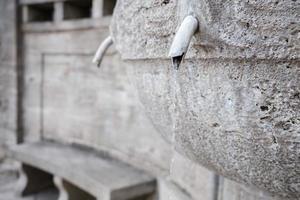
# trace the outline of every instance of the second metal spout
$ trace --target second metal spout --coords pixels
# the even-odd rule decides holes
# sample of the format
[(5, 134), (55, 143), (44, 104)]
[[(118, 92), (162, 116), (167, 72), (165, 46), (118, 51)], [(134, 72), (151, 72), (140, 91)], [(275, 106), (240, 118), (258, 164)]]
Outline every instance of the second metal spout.
[(198, 30), (199, 24), (198, 20), (194, 17), (192, 16), (187, 16), (183, 21), (178, 30), (175, 36), (172, 44), (170, 50), (169, 55), (172, 59), (172, 63), (175, 69), (179, 69), (179, 67), (188, 49), (190, 43), (193, 36), (196, 32)]
[(93, 63), (96, 63), (99, 68), (101, 64), (101, 63), (106, 52), (109, 47), (113, 44), (113, 40), (111, 36), (110, 36), (106, 38), (100, 45), (97, 51), (93, 60)]

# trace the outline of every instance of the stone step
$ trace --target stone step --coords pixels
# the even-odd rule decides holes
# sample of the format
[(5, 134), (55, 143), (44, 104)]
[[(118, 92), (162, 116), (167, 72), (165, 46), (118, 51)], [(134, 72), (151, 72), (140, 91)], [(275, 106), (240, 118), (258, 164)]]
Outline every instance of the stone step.
[[(150, 194), (154, 192), (156, 187), (156, 180), (151, 176), (133, 167), (96, 152), (68, 145), (58, 144), (50, 142), (36, 142), (38, 143), (24, 144), (12, 147), (8, 153), (11, 157), (27, 165), (44, 171), (72, 184), (98, 199), (105, 200), (124, 200), (131, 199)], [(37, 174), (35, 171), (30, 174)]]

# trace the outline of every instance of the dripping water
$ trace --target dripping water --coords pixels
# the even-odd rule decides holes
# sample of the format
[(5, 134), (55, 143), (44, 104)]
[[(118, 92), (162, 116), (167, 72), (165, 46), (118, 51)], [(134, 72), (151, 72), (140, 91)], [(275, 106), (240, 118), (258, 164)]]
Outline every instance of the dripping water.
[(172, 128), (173, 132), (172, 137), (172, 142), (175, 142), (175, 135), (176, 135), (175, 131), (178, 125), (179, 116), (178, 105), (178, 99), (179, 89), (180, 87), (178, 81), (178, 70), (182, 62), (184, 55), (183, 53), (181, 56), (172, 57), (172, 66), (170, 70), (170, 75), (171, 73), (170, 80), (170, 89), (171, 95), (170, 93), (172, 105), (172, 116), (171, 114), (172, 120)]

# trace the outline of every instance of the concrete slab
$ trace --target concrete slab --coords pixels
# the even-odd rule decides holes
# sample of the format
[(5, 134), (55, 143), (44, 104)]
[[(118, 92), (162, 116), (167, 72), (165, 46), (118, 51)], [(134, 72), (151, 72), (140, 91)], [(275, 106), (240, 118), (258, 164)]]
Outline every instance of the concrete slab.
[(94, 196), (112, 200), (127, 199), (133, 198), (152, 193), (155, 191), (156, 183), (155, 179), (141, 171), (106, 156), (95, 153), (90, 150), (87, 151), (83, 149), (49, 142), (38, 142), (36, 143), (26, 144), (15, 146), (10, 150), (9, 155), (14, 158), (24, 163), (38, 168), (60, 177), (75, 185)]

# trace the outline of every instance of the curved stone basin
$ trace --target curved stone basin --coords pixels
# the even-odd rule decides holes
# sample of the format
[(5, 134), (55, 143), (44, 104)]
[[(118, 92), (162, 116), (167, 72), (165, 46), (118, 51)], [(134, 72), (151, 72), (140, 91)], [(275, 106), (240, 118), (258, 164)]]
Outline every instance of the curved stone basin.
[[(163, 0), (124, 0), (117, 3), (111, 28), (113, 38), (119, 52), (128, 65), (129, 78), (134, 82), (141, 101), (150, 117), (160, 133), (175, 146), (177, 150), (192, 160), (234, 180), (252, 185), (277, 195), (293, 199), (300, 199), (300, 70), (299, 59), (300, 51), (299, 2), (291, 1), (253, 0), (249, 1), (185, 0), (181, 1)], [(191, 12), (200, 20), (200, 32), (194, 38), (185, 60), (178, 71), (173, 69), (167, 55), (174, 34), (183, 17)]]

